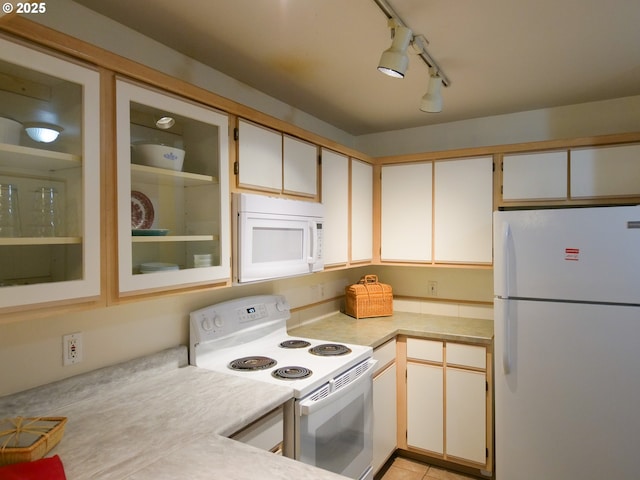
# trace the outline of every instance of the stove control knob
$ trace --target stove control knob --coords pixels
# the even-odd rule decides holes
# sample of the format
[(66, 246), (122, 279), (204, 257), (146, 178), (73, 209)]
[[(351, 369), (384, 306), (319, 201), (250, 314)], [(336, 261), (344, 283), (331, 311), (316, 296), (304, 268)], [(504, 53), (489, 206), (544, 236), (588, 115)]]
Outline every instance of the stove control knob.
[(289, 307), (286, 301), (278, 301), (276, 304), (276, 309), (281, 312), (289, 309)]
[(213, 322), (215, 326), (219, 328), (223, 326), (223, 320), (220, 316), (216, 315), (215, 315), (213, 319)]
[(210, 317), (204, 317), (201, 322), (202, 328), (205, 332), (209, 332), (214, 329), (213, 328), (213, 319)]
[(214, 322), (213, 318), (206, 316), (202, 319), (201, 325), (203, 330), (208, 332), (212, 330), (214, 326)]

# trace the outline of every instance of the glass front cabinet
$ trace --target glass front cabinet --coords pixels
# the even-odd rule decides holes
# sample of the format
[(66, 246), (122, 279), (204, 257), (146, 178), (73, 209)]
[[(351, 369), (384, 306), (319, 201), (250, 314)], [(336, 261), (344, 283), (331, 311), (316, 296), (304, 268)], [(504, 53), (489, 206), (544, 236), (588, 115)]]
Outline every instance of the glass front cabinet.
[(116, 82), (118, 237), (119, 289), (120, 295), (224, 282), (230, 278), (229, 143), (228, 116), (213, 109), (119, 78)]
[(100, 104), (99, 73), (91, 68), (0, 38), (0, 312), (7, 313), (26, 305), (31, 307), (83, 301), (100, 297), (100, 237)]

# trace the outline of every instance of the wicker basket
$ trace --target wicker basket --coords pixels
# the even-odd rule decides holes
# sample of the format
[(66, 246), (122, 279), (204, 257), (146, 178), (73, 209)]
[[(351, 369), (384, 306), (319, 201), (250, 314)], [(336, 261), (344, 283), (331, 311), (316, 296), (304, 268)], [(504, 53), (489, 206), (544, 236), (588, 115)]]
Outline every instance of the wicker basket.
[(13, 418), (0, 419), (0, 465), (5, 465), (36, 460), (44, 457), (62, 438), (67, 417), (41, 417), (31, 418), (17, 417)]
[(345, 313), (357, 319), (370, 317), (389, 316), (393, 315), (393, 301), (392, 286), (378, 282), (378, 277), (375, 275), (365, 275), (360, 280), (358, 284), (351, 285), (345, 288), (346, 300)]

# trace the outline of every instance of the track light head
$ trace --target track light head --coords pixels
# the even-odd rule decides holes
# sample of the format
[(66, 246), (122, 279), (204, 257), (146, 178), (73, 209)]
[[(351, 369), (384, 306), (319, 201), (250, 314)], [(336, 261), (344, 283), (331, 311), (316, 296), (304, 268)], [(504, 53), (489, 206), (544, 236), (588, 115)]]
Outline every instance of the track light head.
[(393, 25), (393, 39), (390, 48), (384, 51), (381, 56), (378, 67), (378, 71), (395, 78), (403, 78), (408, 67), (409, 61), (407, 51), (413, 35), (411, 30), (401, 25)]
[(429, 113), (438, 113), (442, 111), (443, 104), (442, 93), (441, 95), (442, 78), (437, 74), (433, 75), (430, 75), (427, 93), (422, 97), (420, 105), (420, 110)]

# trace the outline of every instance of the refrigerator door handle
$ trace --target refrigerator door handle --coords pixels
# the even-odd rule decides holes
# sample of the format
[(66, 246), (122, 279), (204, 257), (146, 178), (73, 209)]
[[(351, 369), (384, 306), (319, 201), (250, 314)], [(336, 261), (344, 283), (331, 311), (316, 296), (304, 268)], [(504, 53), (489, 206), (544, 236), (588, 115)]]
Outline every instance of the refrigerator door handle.
[(502, 225), (502, 248), (503, 252), (502, 273), (502, 280), (501, 291), (495, 292), (499, 297), (505, 299), (510, 297), (510, 280), (509, 276), (511, 259), (510, 258), (511, 248), (510, 250), (511, 240), (511, 229), (509, 223), (505, 221)]
[(500, 316), (503, 319), (504, 337), (502, 360), (503, 371), (506, 376), (511, 372), (511, 333), (510, 302), (508, 299), (498, 303), (501, 309)]

